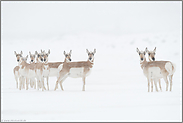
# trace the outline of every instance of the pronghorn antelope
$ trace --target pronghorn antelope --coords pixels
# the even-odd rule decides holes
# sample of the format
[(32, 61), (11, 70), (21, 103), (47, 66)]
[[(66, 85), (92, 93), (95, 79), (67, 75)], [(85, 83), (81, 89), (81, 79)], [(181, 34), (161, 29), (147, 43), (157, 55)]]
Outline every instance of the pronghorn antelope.
[(89, 57), (87, 61), (73, 62), (68, 62), (72, 60), (67, 58), (69, 55), (65, 53), (65, 50), (64, 52), (65, 58), (66, 56), (64, 63), (59, 66), (60, 71), (59, 72), (59, 76), (57, 82), (56, 80), (56, 85), (54, 90), (56, 90), (58, 86), (58, 83), (60, 83), (60, 86), (63, 91), (63, 87), (62, 84), (63, 82), (68, 76), (73, 78), (77, 78), (81, 77), (83, 80), (83, 89), (81, 90), (85, 91), (85, 79), (90, 73), (93, 66), (94, 58), (94, 54), (96, 53), (96, 49), (94, 49), (94, 52), (89, 52), (87, 48), (86, 50), (88, 54), (88, 58)]
[(43, 54), (39, 55), (38, 59), (39, 63), (42, 63), (42, 76), (43, 78), (42, 79), (43, 83), (42, 81), (44, 87), (44, 78), (48, 79), (47, 80), (47, 88), (49, 91), (49, 85), (48, 81), (49, 77), (50, 69), (48, 62), (48, 56), (50, 53), (50, 49), (47, 54), (45, 51), (41, 51), (42, 53)]
[(168, 91), (168, 81), (167, 77), (169, 77), (170, 83), (170, 92), (172, 89), (172, 78), (175, 71), (175, 66), (172, 62), (168, 61), (155, 61), (147, 62), (145, 56), (146, 52), (145, 51), (143, 52), (144, 51), (139, 51), (138, 47), (137, 50), (138, 55), (139, 53), (141, 67), (143, 70), (144, 75), (147, 77), (148, 83), (148, 93), (150, 90), (150, 81), (151, 79), (154, 80), (156, 89), (156, 91), (158, 91), (157, 86), (157, 81), (162, 78), (165, 80), (166, 84), (166, 91)]
[[(36, 64), (35, 62), (35, 58), (36, 54), (35, 56), (36, 52), (35, 54), (31, 54), (31, 52), (29, 52), (31, 61), (30, 60), (30, 64), (36, 65), (34, 64)], [(33, 85), (35, 90), (36, 88), (36, 79), (35, 78), (31, 78), (30, 81), (30, 85), (32, 89), (33, 87)]]
[[(16, 82), (16, 86), (18, 89), (18, 80), (20, 85), (21, 78), (20, 80), (19, 70), (20, 66), (19, 68), (19, 63), (23, 53), (22, 50), (20, 54), (17, 54), (15, 50), (14, 53), (16, 56), (18, 64), (18, 66), (16, 66), (13, 70)], [(23, 85), (25, 88), (24, 84)]]
[[(155, 61), (156, 47), (155, 47), (153, 51), (149, 51), (147, 48), (147, 46), (145, 50), (148, 55), (148, 58), (150, 62), (153, 61)], [(153, 90), (153, 80), (151, 80), (151, 93)], [(160, 78), (159, 80), (159, 86), (161, 91), (162, 91)]]

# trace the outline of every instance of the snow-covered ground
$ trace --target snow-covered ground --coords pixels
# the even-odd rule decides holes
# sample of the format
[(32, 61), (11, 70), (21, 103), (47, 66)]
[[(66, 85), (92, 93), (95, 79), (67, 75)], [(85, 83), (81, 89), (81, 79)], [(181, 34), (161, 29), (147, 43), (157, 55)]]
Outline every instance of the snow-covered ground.
[[(45, 38), (41, 39), (36, 37), (27, 38), (23, 39), (19, 38), (6, 38), (6, 30), (4, 33), (4, 37), (2, 37), (1, 48), (1, 111), (2, 121), (74, 121), (182, 121), (182, 42), (180, 30), (175, 32), (163, 31), (163, 33), (147, 33), (125, 34), (95, 33), (87, 32), (70, 33), (51, 38)], [(50, 91), (38, 91), (34, 89), (25, 90), (21, 90), (16, 89), (16, 84), (13, 73), (13, 69), (17, 64), (14, 51), (20, 52), (22, 50), (24, 56), (28, 55), (29, 51), (33, 52), (38, 51), (39, 53), (41, 49), (48, 51), (50, 49), (49, 61), (63, 61), (64, 59), (63, 51), (69, 52), (69, 50), (72, 50), (72, 61), (82, 61), (87, 60), (87, 56), (86, 49), (92, 50), (96, 47), (96, 51), (94, 65), (92, 72), (86, 79), (86, 91), (82, 92), (82, 79), (67, 78), (63, 83), (64, 91), (61, 91), (60, 87), (55, 91), (53, 90), (56, 82), (56, 77), (52, 77), (49, 79)], [(153, 50), (156, 46), (156, 60), (169, 60), (176, 64), (176, 71), (173, 77), (173, 92), (165, 91), (165, 84), (164, 80), (161, 80), (163, 92), (156, 92), (154, 86), (154, 92), (147, 92), (147, 80), (143, 74), (140, 64), (140, 60), (136, 50), (137, 46), (140, 50), (144, 50), (147, 46), (149, 50)], [(6, 26), (2, 27), (5, 30)]]

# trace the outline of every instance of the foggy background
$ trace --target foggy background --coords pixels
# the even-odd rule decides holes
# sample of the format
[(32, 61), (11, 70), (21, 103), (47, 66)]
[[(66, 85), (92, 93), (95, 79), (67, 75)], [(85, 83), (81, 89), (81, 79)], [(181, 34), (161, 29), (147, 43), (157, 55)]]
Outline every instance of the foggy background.
[(61, 39), (63, 36), (68, 35), (82, 33), (91, 33), (113, 35), (137, 34), (142, 33), (174, 32), (179, 32), (181, 27), (181, 6), (180, 2), (76, 2), (24, 2), (2, 2), (2, 25), (3, 39), (6, 41), (12, 41), (16, 39), (26, 41), (26, 39), (31, 39), (46, 40), (44, 39), (54, 40)]

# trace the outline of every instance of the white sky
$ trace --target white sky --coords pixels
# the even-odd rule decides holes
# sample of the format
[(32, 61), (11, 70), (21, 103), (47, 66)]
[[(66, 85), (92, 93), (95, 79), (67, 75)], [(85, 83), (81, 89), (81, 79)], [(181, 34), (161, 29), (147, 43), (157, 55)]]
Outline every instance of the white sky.
[(4, 39), (25, 39), (30, 38), (34, 39), (38, 38), (51, 38), (66, 35), (81, 33), (85, 32), (103, 34), (115, 34), (119, 35), (128, 34), (145, 33), (150, 32), (179, 31), (181, 30), (182, 17), (181, 8), (182, 10), (181, 2), (157, 2), (116, 2), (111, 3), (107, 2), (94, 3), (90, 2), (75, 3), (69, 2), (65, 3), (61, 2), (25, 2), (2, 2), (2, 30)]

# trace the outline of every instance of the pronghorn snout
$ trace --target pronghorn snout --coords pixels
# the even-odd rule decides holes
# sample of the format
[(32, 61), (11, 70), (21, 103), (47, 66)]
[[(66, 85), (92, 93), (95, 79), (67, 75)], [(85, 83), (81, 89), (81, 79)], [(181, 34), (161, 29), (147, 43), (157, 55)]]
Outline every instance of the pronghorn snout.
[(143, 58), (140, 59), (143, 60)]
[(19, 62), (19, 60), (16, 61)]
[(152, 60), (155, 61), (155, 58), (153, 56)]
[(68, 60), (71, 61), (71, 59)]
[(92, 60), (91, 56), (89, 59), (90, 60)]
[(30, 61), (33, 62), (33, 60)]

